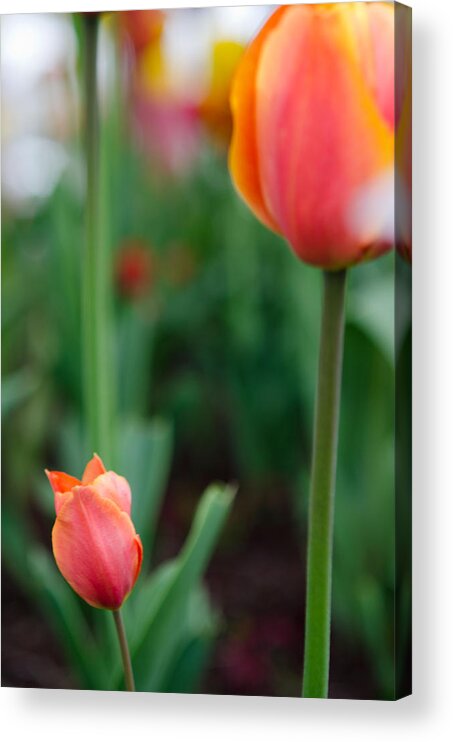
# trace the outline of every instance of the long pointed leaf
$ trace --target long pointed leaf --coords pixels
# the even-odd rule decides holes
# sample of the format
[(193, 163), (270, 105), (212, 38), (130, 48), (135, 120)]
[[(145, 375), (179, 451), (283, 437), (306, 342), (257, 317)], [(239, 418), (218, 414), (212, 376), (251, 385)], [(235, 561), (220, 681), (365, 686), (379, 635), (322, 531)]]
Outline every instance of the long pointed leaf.
[[(161, 572), (158, 599), (150, 600), (146, 606), (142, 597), (134, 607), (136, 627), (131, 648), (138, 689), (143, 690), (157, 690), (161, 688), (179, 642), (181, 625), (188, 607), (190, 596), (202, 575), (207, 565), (231, 507), (235, 492), (232, 487), (223, 485), (211, 485), (204, 494), (197, 509), (190, 533), (179, 556), (165, 572)], [(143, 585), (143, 596), (147, 596), (147, 586)]]

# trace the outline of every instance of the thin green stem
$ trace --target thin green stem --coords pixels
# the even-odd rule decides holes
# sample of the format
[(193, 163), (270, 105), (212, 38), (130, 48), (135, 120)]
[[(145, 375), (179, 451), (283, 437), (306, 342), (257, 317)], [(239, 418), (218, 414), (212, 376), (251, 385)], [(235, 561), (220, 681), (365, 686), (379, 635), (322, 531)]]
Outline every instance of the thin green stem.
[(332, 562), (335, 484), (344, 332), (346, 270), (334, 272), (324, 272), (324, 288), (316, 406), (309, 510), (304, 668), (302, 693), (304, 697), (326, 698), (328, 694), (330, 647), (331, 601)]
[(110, 301), (111, 283), (110, 256), (105, 238), (102, 231), (100, 181), (100, 130), (97, 85), (97, 58), (98, 14), (85, 14), (85, 90), (86, 124), (85, 140), (86, 152), (86, 237), (83, 257), (82, 280), (82, 310), (84, 405), (90, 449), (96, 451), (108, 461), (111, 457), (112, 420), (108, 378), (111, 373), (110, 324)]
[(125, 685), (127, 691), (135, 691), (135, 685), (132, 666), (124, 624), (119, 608), (118, 610), (112, 611), (118, 636), (124, 669)]

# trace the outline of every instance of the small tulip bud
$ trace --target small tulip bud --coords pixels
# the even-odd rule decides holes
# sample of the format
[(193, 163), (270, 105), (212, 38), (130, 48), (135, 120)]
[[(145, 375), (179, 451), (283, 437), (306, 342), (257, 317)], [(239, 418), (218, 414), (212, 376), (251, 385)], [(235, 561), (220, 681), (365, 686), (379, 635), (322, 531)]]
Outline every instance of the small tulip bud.
[(81, 481), (63, 472), (46, 471), (55, 499), (56, 520), (52, 532), (52, 543), (55, 560), (63, 576), (79, 596), (94, 607), (116, 610), (123, 604), (134, 586), (141, 568), (143, 552), (141, 542), (130, 517), (131, 505), (131, 491), (126, 479), (112, 471), (106, 471), (101, 459), (95, 454), (87, 465)]

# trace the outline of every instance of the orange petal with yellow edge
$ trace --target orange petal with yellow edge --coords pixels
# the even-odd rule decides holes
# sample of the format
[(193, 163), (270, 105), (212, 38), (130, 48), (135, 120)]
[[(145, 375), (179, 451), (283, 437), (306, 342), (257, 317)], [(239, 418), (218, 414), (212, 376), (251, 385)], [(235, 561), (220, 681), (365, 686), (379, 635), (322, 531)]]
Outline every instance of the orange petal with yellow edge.
[(343, 3), (338, 9), (343, 14), (345, 22), (350, 25), (358, 57), (358, 62), (367, 85), (383, 118), (392, 129), (394, 128), (395, 106), (395, 13), (393, 3), (385, 2), (354, 3)]
[(370, 184), (393, 164), (393, 133), (381, 115), (359, 65), (353, 34), (340, 5), (312, 6), (290, 6), (267, 39), (260, 55), (256, 77), (256, 117), (258, 158), (262, 192), (267, 208), (298, 255), (306, 262), (325, 268), (336, 269), (358, 261), (365, 255), (382, 252), (384, 248), (380, 241), (380, 223), (362, 226), (363, 236), (353, 232), (348, 221), (349, 213), (362, 188)]
[(276, 231), (280, 231), (277, 223), (268, 209), (263, 196), (260, 180), (260, 166), (256, 138), (256, 75), (262, 49), (269, 35), (278, 24), (288, 9), (282, 6), (270, 17), (263, 28), (244, 53), (239, 63), (232, 85), (230, 100), (233, 117), (233, 131), (229, 154), (229, 166), (234, 183), (239, 192), (256, 216), (267, 226)]

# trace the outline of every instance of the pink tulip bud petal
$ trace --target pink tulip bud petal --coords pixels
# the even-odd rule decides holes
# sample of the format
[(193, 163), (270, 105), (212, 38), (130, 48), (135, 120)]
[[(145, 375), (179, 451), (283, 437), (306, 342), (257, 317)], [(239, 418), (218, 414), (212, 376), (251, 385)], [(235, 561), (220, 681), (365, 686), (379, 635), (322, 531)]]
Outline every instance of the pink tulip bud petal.
[(60, 510), (52, 532), (53, 552), (60, 571), (76, 593), (92, 606), (114, 610), (120, 607), (132, 589), (138, 576), (142, 560), (142, 547), (131, 520), (110, 498), (101, 496), (93, 486), (76, 486)]
[(44, 470), (47, 476), (54, 493), (54, 502), (56, 513), (58, 513), (62, 505), (73, 488), (81, 484), (80, 480), (63, 472)]
[(109, 471), (96, 478), (91, 485), (101, 496), (111, 500), (123, 511), (130, 515), (131, 511), (131, 492), (130, 487), (126, 479), (112, 471)]
[(106, 472), (104, 465), (100, 457), (95, 453), (92, 458), (88, 463), (85, 469), (82, 479), (82, 484), (89, 484), (96, 478), (102, 474)]

